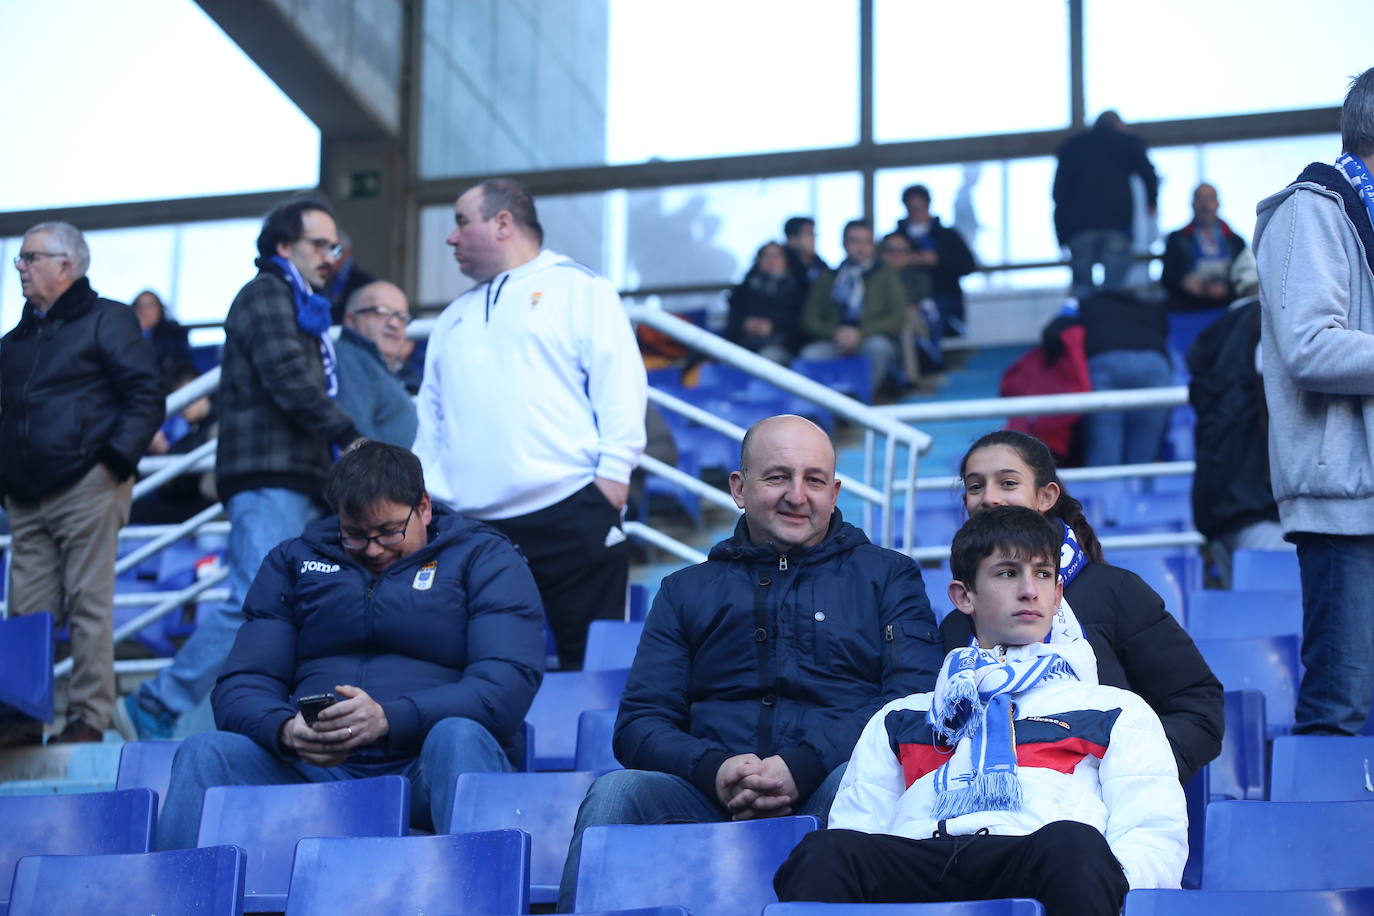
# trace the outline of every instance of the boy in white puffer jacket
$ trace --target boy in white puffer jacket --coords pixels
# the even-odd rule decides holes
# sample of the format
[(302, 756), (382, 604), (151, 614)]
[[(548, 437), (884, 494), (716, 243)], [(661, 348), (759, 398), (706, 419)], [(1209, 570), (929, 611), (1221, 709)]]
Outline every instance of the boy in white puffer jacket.
[(1070, 610), (1060, 610), (1058, 571), (1059, 531), (1034, 510), (1001, 507), (976, 514), (957, 534), (952, 545), (950, 598), (959, 611), (972, 616), (977, 645), (948, 654), (934, 692), (893, 700), (870, 720), (859, 740), (829, 816), (829, 829), (810, 834), (779, 869), (774, 882), (780, 900), (887, 903), (1035, 897), (1050, 914), (1118, 914), (1128, 888), (1178, 888), (1187, 853), (1185, 805), (1174, 758), (1155, 713), (1134, 693), (1097, 684), (1095, 659)]

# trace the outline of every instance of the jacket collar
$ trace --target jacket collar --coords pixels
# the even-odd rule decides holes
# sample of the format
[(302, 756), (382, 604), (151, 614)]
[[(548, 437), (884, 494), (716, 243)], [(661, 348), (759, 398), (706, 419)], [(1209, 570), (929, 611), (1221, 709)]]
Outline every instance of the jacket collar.
[(1374, 226), (1364, 205), (1357, 193), (1342, 173), (1332, 165), (1315, 162), (1308, 165), (1295, 181), (1290, 184), (1286, 190), (1290, 190), (1302, 184), (1313, 184), (1339, 196), (1363, 246), (1368, 267), (1374, 273)]
[(338, 342), (359, 348), (376, 360), (380, 365), (386, 365), (375, 342), (358, 332), (354, 329), (345, 325), (341, 325)]
[[(843, 520), (840, 510), (835, 508), (826, 535), (821, 542), (812, 546), (792, 550), (787, 555), (790, 561), (804, 562), (811, 565), (826, 561), (863, 545), (871, 543), (863, 531)], [(775, 563), (781, 555), (774, 544), (754, 545), (750, 539), (745, 516), (740, 517), (733, 536), (713, 546), (709, 555), (710, 560), (729, 562), (760, 562)]]
[(25, 304), (24, 319), (27, 322), (56, 319), (68, 320), (77, 317), (87, 312), (98, 297), (96, 292), (91, 288), (88, 278), (82, 277), (74, 282), (53, 304), (44, 317), (40, 318), (38, 311), (28, 300)]

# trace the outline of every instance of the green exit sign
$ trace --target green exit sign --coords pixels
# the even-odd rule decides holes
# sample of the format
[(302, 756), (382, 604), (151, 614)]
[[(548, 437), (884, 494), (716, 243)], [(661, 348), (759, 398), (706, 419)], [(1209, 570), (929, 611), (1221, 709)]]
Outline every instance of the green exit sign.
[(381, 188), (381, 174), (379, 170), (362, 170), (352, 172), (348, 176), (344, 195), (345, 199), (353, 200), (364, 199), (374, 199), (379, 196)]

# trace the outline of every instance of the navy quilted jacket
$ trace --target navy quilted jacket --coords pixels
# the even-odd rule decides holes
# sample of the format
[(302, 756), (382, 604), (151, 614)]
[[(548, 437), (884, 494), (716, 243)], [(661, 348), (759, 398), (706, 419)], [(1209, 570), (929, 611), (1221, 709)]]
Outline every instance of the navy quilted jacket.
[(218, 728), (247, 735), (279, 755), (277, 736), (283, 722), (296, 714), (295, 697), (331, 692), (342, 683), (360, 687), (383, 707), (391, 730), (385, 738), (358, 753), (362, 759), (391, 759), (415, 756), (430, 729), (443, 718), (457, 716), (472, 719), (492, 733), (515, 759), (520, 726), (543, 676), (544, 619), (541, 601), (526, 562), (502, 534), (435, 506), (429, 544), (385, 569), (378, 578), (350, 558), (339, 543), (337, 516), (311, 523), (302, 536), (283, 542), (268, 554), (245, 600), (245, 618), (211, 699)]
[(741, 519), (733, 537), (714, 546), (706, 562), (666, 577), (650, 612), (620, 706), (614, 742), (616, 756), (625, 767), (672, 773), (692, 782), (713, 800), (715, 772), (727, 757), (743, 753), (784, 757), (802, 798), (809, 796), (831, 770), (847, 761), (866, 722), (886, 701), (931, 689), (944, 655), (918, 565), (905, 555), (873, 545), (861, 530), (843, 521), (836, 510), (824, 541), (781, 558), (773, 546), (753, 546)]

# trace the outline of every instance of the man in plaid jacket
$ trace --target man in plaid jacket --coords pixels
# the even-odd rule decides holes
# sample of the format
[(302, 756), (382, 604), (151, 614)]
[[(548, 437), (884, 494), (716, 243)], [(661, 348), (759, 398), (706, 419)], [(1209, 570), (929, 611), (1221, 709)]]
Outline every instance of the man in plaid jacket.
[(202, 614), (196, 630), (169, 666), (116, 706), (116, 723), (128, 737), (170, 738), (176, 718), (198, 705), (213, 686), (243, 619), (242, 603), (266, 553), (282, 541), (300, 535), (306, 524), (321, 515), (320, 493), (336, 452), (359, 437), (352, 419), (334, 399), (338, 387), (333, 347), (328, 335), (329, 301), (317, 293), (327, 282), (339, 250), (336, 222), (324, 202), (298, 197), (276, 207), (266, 218), (257, 241), (259, 274), (239, 291), (226, 318), (219, 396), (221, 416), (215, 480), (231, 524), (228, 554), (230, 596), (228, 602)]

